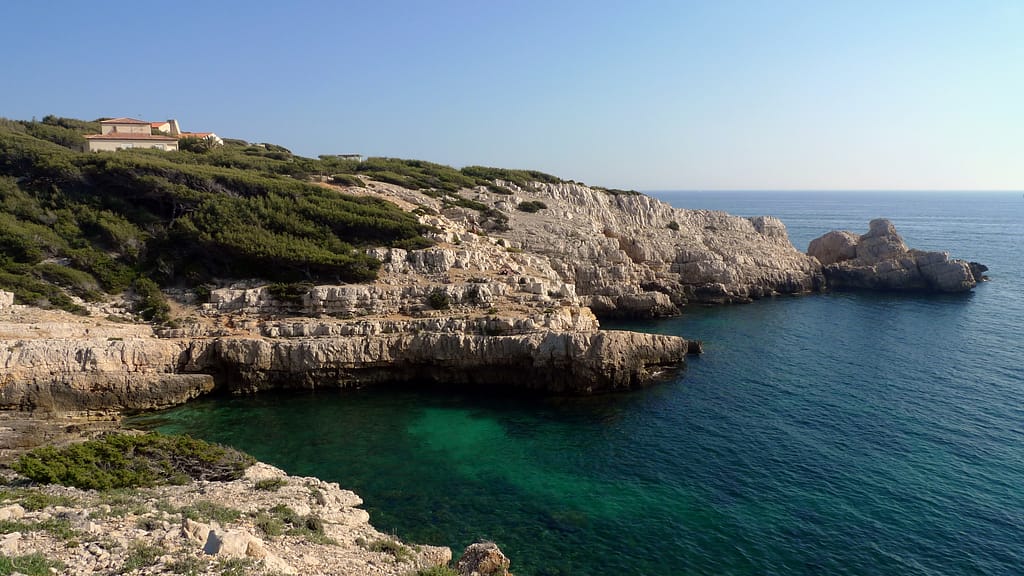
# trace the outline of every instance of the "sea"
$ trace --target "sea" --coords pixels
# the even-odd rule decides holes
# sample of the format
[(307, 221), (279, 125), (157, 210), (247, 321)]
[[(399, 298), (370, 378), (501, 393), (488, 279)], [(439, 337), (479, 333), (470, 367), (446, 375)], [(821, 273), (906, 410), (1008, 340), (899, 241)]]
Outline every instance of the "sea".
[(782, 219), (795, 246), (804, 251), (811, 239), (836, 228), (866, 233), (870, 218), (890, 218), (909, 245), (987, 264), (991, 280), (969, 293), (944, 295), (845, 292), (771, 298), (744, 305), (688, 309), (677, 319), (604, 325), (704, 340), (704, 352), (674, 379), (641, 391), (581, 398), (502, 394), (502, 381), (487, 391), (400, 387), (207, 399), (130, 420), (138, 426), (230, 444), (296, 475), (314, 475), (358, 492), (376, 527), (408, 541), (450, 546), (456, 552), (480, 538), (494, 541), (508, 554), (516, 575), (1024, 575), (1024, 195), (1020, 192), (662, 192), (653, 194), (677, 207), (722, 210), (741, 216), (772, 215)]

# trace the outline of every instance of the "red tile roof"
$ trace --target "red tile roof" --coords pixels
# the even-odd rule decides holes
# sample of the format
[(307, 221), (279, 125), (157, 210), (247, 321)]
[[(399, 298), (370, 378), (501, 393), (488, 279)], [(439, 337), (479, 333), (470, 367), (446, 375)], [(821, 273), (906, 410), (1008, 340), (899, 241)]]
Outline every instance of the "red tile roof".
[(169, 136), (159, 135), (124, 133), (116, 133), (112, 132), (107, 134), (84, 135), (83, 137), (87, 139), (94, 140), (146, 140), (169, 141), (177, 141), (178, 138)]
[(150, 125), (150, 122), (141, 120), (124, 117), (120, 118), (116, 118), (107, 120), (100, 121), (101, 124), (139, 124)]

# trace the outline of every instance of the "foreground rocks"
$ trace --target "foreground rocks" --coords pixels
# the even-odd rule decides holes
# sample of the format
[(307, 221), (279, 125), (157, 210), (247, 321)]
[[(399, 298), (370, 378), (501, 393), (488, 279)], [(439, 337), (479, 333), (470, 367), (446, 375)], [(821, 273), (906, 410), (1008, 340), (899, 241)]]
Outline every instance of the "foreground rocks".
[[(249, 468), (244, 478), (233, 482), (196, 482), (186, 485), (106, 492), (86, 491), (58, 486), (18, 487), (17, 478), (9, 477), (16, 487), (6, 489), (0, 497), (0, 521), (4, 521), (0, 538), (0, 555), (11, 558), (39, 553), (54, 564), (53, 574), (80, 575), (103, 573), (159, 574), (295, 574), (404, 576), (429, 567), (447, 565), (453, 560), (450, 548), (406, 544), (371, 527), (358, 495), (315, 478), (289, 476), (274, 467), (259, 463)], [(508, 561), (493, 544), (471, 546), (460, 563), (460, 574), (507, 574)], [(495, 562), (502, 571), (487, 571)], [(487, 554), (471, 552), (483, 547)]]
[(821, 262), (828, 286), (837, 289), (862, 289), (907, 291), (962, 292), (972, 289), (980, 281), (987, 279), (982, 275), (988, 268), (980, 264), (951, 258), (947, 253), (909, 249), (890, 221), (876, 218), (870, 222), (868, 233), (861, 235), (846, 231), (834, 231), (812, 241), (807, 253)]

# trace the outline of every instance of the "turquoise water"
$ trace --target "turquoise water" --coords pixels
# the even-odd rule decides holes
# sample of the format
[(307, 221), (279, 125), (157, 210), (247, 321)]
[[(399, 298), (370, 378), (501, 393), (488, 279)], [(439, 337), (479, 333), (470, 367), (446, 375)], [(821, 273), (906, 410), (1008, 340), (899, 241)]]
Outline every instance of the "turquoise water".
[(332, 479), (362, 495), (375, 525), (411, 540), (461, 547), (478, 538), (494, 539), (510, 555), (517, 575), (790, 574), (911, 575), (1024, 574), (1024, 356), (1020, 331), (1024, 321), (1024, 198), (1019, 194), (665, 194), (659, 195), (678, 206), (720, 209), (743, 215), (772, 214), (784, 219), (798, 248), (830, 228), (865, 230), (870, 217), (889, 216), (912, 247), (940, 249), (990, 265), (993, 280), (969, 294), (913, 297), (846, 293), (765, 300), (744, 306), (689, 310), (682, 318), (617, 326), (703, 338), (706, 354), (693, 360), (678, 380), (635, 393), (587, 398), (549, 398), (472, 395), (457, 391), (420, 391), (398, 388), (208, 400), (136, 419), (135, 423), (236, 445), (293, 473)]

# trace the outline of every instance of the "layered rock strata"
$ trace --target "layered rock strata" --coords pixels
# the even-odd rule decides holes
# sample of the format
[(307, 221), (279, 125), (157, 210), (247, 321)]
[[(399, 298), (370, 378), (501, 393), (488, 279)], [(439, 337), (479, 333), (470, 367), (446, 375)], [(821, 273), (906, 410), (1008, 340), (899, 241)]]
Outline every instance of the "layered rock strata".
[(96, 337), (103, 327), (93, 327), (90, 337), (0, 339), (0, 407), (64, 413), (154, 409), (177, 404), (218, 387), (232, 391), (251, 391), (280, 388), (350, 387), (382, 382), (428, 382), (497, 387), (516, 387), (558, 392), (588, 393), (626, 389), (648, 384), (660, 367), (679, 365), (687, 353), (698, 351), (697, 343), (671, 336), (598, 330), (596, 319), (585, 307), (554, 310), (540, 317), (458, 319), (447, 317), (395, 320), (250, 320), (246, 329), (211, 327), (161, 331), (161, 336)]
[(978, 282), (985, 279), (983, 273), (988, 269), (982, 264), (949, 258), (949, 253), (909, 249), (891, 222), (884, 218), (870, 221), (868, 233), (860, 235), (847, 231), (834, 231), (812, 240), (807, 253), (821, 263), (829, 287), (837, 289), (861, 289), (907, 291), (964, 292), (974, 288)]

